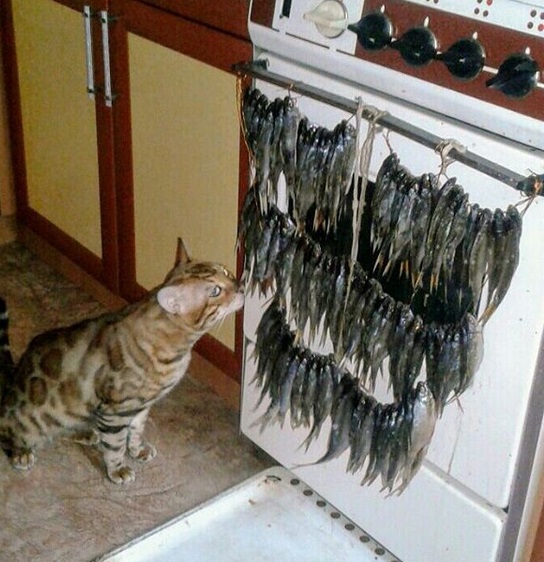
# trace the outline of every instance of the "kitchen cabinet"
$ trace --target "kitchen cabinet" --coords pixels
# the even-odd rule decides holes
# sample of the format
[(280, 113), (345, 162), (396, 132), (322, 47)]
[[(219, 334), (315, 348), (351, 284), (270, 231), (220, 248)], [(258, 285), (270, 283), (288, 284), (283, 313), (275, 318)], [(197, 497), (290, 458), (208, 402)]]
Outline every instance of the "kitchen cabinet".
[[(182, 236), (192, 255), (223, 263), (233, 270), (238, 269), (235, 248), (239, 198), (245, 190), (247, 179), (247, 156), (240, 137), (237, 107), (237, 78), (230, 71), (233, 63), (251, 56), (250, 44), (208, 27), (202, 26), (133, 0), (111, 0), (109, 9), (115, 20), (111, 27), (111, 36), (114, 47), (113, 68), (115, 146), (119, 196), (118, 219), (120, 238), (120, 284), (123, 296), (132, 299), (161, 281), (172, 262), (175, 238)], [(229, 372), (237, 371), (241, 334), (232, 317), (210, 338), (204, 337), (200, 349)]]
[[(112, 0), (91, 5), (95, 98), (89, 101), (85, 87), (85, 44), (83, 34), (82, 2), (37, 0), (28, 11), (25, 0), (12, 0), (12, 9), (2, 7), (2, 21), (10, 28), (13, 23), (14, 46), (6, 55), (6, 74), (11, 105), (17, 112), (10, 126), (16, 147), (14, 162), (19, 221), (116, 294), (131, 302), (162, 281), (173, 261), (177, 236), (181, 236), (194, 257), (221, 262), (239, 273), (241, 266), (235, 249), (238, 208), (248, 183), (247, 153), (240, 136), (237, 106), (237, 78), (231, 71), (232, 64), (251, 57), (251, 44), (228, 29), (228, 33), (142, 1)], [(198, 350), (230, 376), (238, 380), (241, 351), (241, 316), (226, 321), (219, 330), (199, 341)], [(109, 76), (113, 101), (109, 107), (103, 88)], [(103, 56), (106, 44), (110, 50)]]
[[(111, 152), (108, 148), (112, 119), (100, 96), (89, 99), (86, 86), (86, 55), (82, 20), (83, 2), (74, 1), (59, 3), (48, 0), (2, 2), (3, 52), (5, 58), (6, 82), (11, 123), (14, 176), (19, 222), (47, 240), (54, 246), (111, 290), (117, 291), (117, 242)], [(95, 40), (94, 53), (96, 81), (101, 81), (101, 55)], [(95, 1), (90, 8), (95, 11), (105, 7)]]

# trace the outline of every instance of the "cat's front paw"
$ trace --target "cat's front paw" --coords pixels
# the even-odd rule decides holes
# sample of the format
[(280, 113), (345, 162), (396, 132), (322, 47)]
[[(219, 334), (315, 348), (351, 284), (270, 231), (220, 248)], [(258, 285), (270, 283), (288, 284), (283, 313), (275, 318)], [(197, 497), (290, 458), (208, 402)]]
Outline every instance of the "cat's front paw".
[(107, 473), (110, 480), (116, 484), (127, 484), (135, 480), (135, 473), (133, 469), (127, 466), (123, 466), (113, 470), (107, 470)]
[(34, 466), (35, 462), (35, 456), (33, 452), (29, 450), (25, 450), (21, 451), (15, 451), (11, 454), (10, 461), (13, 468), (20, 470), (28, 471)]
[(145, 463), (150, 461), (155, 458), (157, 454), (157, 450), (152, 444), (148, 443), (143, 443), (139, 448), (135, 449), (129, 448), (129, 455), (134, 459), (140, 462)]

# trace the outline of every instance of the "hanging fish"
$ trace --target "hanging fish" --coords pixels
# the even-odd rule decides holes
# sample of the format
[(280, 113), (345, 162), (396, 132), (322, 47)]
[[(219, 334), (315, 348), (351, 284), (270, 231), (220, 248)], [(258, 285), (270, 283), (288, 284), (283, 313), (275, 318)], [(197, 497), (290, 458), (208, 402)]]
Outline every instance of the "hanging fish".
[(496, 216), (491, 227), (494, 243), (492, 257), (490, 261), (488, 277), (488, 295), (486, 307), (481, 319), (484, 325), (506, 295), (519, 262), (519, 247), (522, 230), (522, 219), (516, 207), (510, 205), (505, 213)]
[(405, 393), (400, 401), (383, 405), (361, 389), (356, 378), (336, 366), (333, 355), (324, 356), (294, 344), (294, 336), (290, 331), (286, 322), (284, 310), (276, 299), (266, 311), (257, 330), (256, 352), (258, 363), (256, 380), (261, 384), (261, 394), (257, 406), (261, 404), (264, 396), (268, 396), (270, 401), (266, 411), (254, 424), (264, 430), (270, 423), (283, 422), (289, 409), (292, 428), (305, 427), (311, 430), (301, 445), (307, 449), (319, 435), (325, 420), (330, 416), (331, 426), (325, 453), (312, 464), (327, 462), (349, 450), (347, 470), (354, 473), (367, 467), (361, 484), (370, 484), (380, 476), (383, 490), (402, 492), (421, 465), (433, 432), (438, 411), (432, 393), (423, 381)]

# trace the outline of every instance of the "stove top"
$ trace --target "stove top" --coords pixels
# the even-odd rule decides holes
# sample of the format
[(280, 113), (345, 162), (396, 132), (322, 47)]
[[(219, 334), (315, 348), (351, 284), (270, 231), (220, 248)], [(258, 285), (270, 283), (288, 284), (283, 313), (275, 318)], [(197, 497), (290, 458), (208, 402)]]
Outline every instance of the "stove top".
[(311, 0), (253, 0), (250, 13), (249, 29), (252, 40), (259, 50), (269, 51), (324, 73), (358, 84), (363, 88), (384, 93), (538, 149), (544, 150), (544, 84), (542, 74), (544, 67), (544, 1), (523, 2), (514, 0)]

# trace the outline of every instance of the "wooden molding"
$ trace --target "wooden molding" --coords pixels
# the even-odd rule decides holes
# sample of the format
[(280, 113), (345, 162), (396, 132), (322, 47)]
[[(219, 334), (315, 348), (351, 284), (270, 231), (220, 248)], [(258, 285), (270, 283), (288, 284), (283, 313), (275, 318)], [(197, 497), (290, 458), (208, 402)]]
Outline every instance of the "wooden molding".
[(215, 28), (225, 33), (228, 33), (242, 39), (249, 40), (249, 36), (247, 28), (247, 23), (250, 0), (230, 0), (227, 2), (219, 2), (215, 0), (185, 0), (181, 2), (178, 0), (143, 0), (144, 3), (154, 6), (207, 26)]

